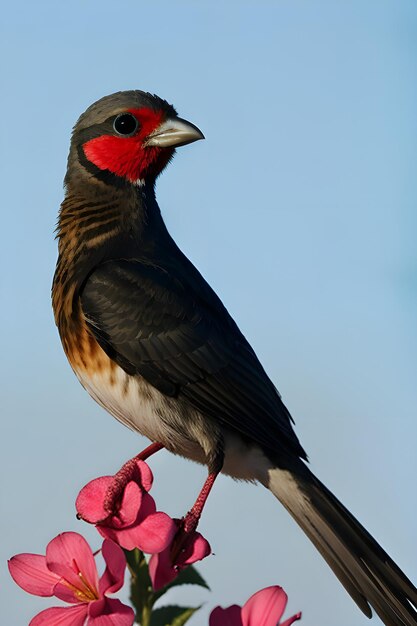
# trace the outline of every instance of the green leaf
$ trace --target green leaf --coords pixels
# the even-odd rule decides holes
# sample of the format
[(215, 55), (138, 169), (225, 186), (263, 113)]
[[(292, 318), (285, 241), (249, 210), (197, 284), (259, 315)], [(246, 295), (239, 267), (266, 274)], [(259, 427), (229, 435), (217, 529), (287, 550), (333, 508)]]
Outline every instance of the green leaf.
[(184, 584), (191, 584), (198, 585), (207, 589), (210, 590), (210, 587), (204, 579), (193, 565), (189, 565), (189, 566), (182, 570), (173, 582), (172, 580), (172, 586)]
[(174, 606), (165, 606), (152, 611), (150, 622), (150, 626), (183, 626), (197, 610), (201, 609), (201, 606), (195, 607), (182, 607), (172, 605)]
[(170, 589), (176, 586), (187, 584), (197, 585), (210, 590), (210, 588), (207, 583), (204, 579), (194, 567), (191, 565), (180, 571), (177, 577), (171, 582), (160, 590), (154, 593), (154, 597), (153, 602), (155, 602)]
[[(143, 626), (158, 626), (160, 622), (154, 622), (155, 619), (166, 619), (162, 626), (182, 626), (199, 607), (195, 608), (183, 607), (163, 607), (152, 612), (152, 608), (158, 599), (170, 589), (177, 586), (187, 584), (194, 584), (209, 589), (208, 584), (193, 566), (189, 566), (181, 571), (173, 581), (157, 592), (153, 591), (151, 580), (149, 574), (148, 564), (143, 553), (140, 550), (136, 549), (131, 551), (124, 550), (126, 556), (128, 567), (131, 574), (130, 593), (130, 599), (135, 610), (136, 616), (136, 621)], [(180, 613), (170, 616), (165, 613), (165, 609), (173, 611), (175, 610)], [(155, 612), (157, 617), (153, 618)]]

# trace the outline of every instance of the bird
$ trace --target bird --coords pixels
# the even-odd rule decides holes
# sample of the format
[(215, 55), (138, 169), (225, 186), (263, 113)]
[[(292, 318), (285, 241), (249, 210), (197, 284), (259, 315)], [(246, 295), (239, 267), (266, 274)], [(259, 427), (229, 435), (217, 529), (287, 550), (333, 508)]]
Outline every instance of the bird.
[(235, 478), (261, 483), (274, 494), (313, 543), (363, 613), (371, 618), (373, 609), (386, 626), (415, 626), (417, 622), (417, 589), (371, 535), (309, 469), (307, 455), (297, 437), (291, 415), (255, 353), (218, 296), (169, 234), (155, 196), (155, 181), (173, 157), (177, 148), (205, 138), (197, 126), (178, 116), (176, 109), (161, 97), (139, 90), (128, 90), (105, 96), (87, 108), (73, 127), (64, 185), (65, 196), (60, 208), (57, 227), (58, 257), (52, 288), (53, 311), (64, 351), (80, 383), (100, 405), (125, 425), (147, 437), (157, 449), (162, 448), (207, 466), (209, 475), (192, 513), (195, 527), (206, 498), (220, 471)]

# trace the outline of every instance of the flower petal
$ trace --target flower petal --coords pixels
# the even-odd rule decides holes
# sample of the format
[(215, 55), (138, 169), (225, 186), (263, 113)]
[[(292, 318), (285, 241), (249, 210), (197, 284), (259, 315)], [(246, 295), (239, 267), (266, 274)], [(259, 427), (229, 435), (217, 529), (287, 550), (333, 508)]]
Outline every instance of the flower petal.
[(72, 584), (67, 583), (62, 577), (59, 582), (55, 585), (54, 590), (54, 596), (59, 599), (71, 604), (82, 604), (87, 602), (86, 596), (82, 591), (80, 587), (80, 581), (77, 581), (78, 586), (77, 588)]
[(90, 604), (88, 608), (88, 626), (132, 626), (135, 615), (133, 609), (116, 599), (103, 598), (103, 599)]
[(109, 513), (104, 509), (104, 505), (106, 494), (114, 479), (112, 476), (102, 476), (91, 481), (81, 489), (76, 500), (76, 509), (79, 516), (84, 520), (90, 523), (96, 523), (108, 517)]
[(46, 550), (46, 562), (49, 569), (60, 576), (80, 590), (84, 592), (86, 584), (97, 593), (98, 583), (98, 577), (97, 570), (92, 550), (86, 541), (80, 534), (73, 532), (66, 532), (60, 534), (49, 543)]
[(159, 590), (173, 580), (179, 573), (172, 567), (170, 551), (171, 547), (170, 546), (158, 554), (153, 554), (150, 559), (148, 565), (149, 573), (154, 591), (158, 591)]
[(29, 626), (83, 626), (87, 616), (87, 605), (80, 605), (82, 606), (62, 607), (55, 607), (46, 609), (35, 616), (31, 621)]
[(146, 553), (151, 554), (162, 552), (165, 548), (169, 546), (176, 532), (176, 526), (173, 520), (166, 514), (162, 512), (157, 512), (148, 516), (135, 528), (136, 546)]
[(140, 522), (150, 515), (156, 512), (156, 505), (154, 499), (148, 493), (144, 493), (140, 509), (138, 512), (138, 516), (136, 522)]
[(242, 618), (243, 626), (276, 626), (283, 614), (287, 603), (287, 595), (281, 587), (277, 586), (271, 586), (257, 592), (251, 596), (242, 608)]
[(137, 540), (136, 531), (136, 527), (131, 527), (126, 529), (122, 529), (118, 530), (106, 527), (97, 526), (96, 528), (103, 537), (113, 541), (123, 548), (130, 551), (138, 547)]
[[(172, 520), (174, 527), (174, 535), (171, 539), (169, 544), (164, 550), (159, 553), (153, 553), (149, 563), (149, 573), (154, 590), (159, 590), (170, 582), (175, 579), (181, 569), (207, 556), (211, 553), (211, 548), (208, 542), (200, 533), (194, 532), (188, 535), (181, 528), (179, 519)], [(173, 564), (171, 551), (172, 550), (177, 541), (183, 543)]]
[(23, 553), (12, 557), (8, 562), (9, 571), (13, 579), (22, 589), (31, 594), (46, 597), (52, 596), (54, 592), (54, 586), (60, 580), (60, 576), (50, 571), (47, 566), (45, 556), (34, 554)]
[(211, 552), (211, 547), (207, 540), (198, 532), (194, 532), (184, 544), (183, 549), (178, 556), (176, 565), (182, 567), (191, 564), (208, 556)]
[(143, 497), (143, 493), (140, 487), (135, 482), (131, 481), (125, 487), (121, 504), (117, 516), (112, 517), (112, 521), (118, 522), (117, 525), (112, 523), (110, 525), (117, 528), (131, 525), (135, 522), (142, 507)]
[(120, 531), (103, 525), (97, 525), (96, 528), (102, 537), (106, 539), (109, 539), (123, 547), (125, 547), (121, 542), (120, 544), (119, 538), (118, 536)]
[(147, 463), (141, 460), (137, 461), (137, 466), (139, 470), (140, 474), (140, 483), (144, 490), (148, 492), (151, 488), (153, 483), (153, 475), (151, 470)]
[(282, 622), (281, 626), (290, 626), (296, 621), (300, 620), (302, 616), (302, 614), (303, 613), (299, 612), (285, 621), (286, 622)]
[(214, 608), (210, 615), (209, 620), (209, 626), (242, 626), (241, 607), (237, 605), (233, 605), (229, 607), (224, 609), (219, 606)]
[(102, 550), (102, 554), (106, 564), (106, 569), (99, 582), (99, 587), (100, 597), (106, 593), (113, 593), (119, 590), (123, 586), (125, 569), (126, 567), (126, 558), (121, 548), (117, 544), (110, 540), (106, 539), (103, 543)]

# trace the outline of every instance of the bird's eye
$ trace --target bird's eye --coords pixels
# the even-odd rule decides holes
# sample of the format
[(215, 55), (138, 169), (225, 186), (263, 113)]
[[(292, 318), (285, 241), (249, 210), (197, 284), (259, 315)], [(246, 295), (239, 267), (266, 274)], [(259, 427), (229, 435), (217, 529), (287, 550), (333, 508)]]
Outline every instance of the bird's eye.
[(137, 131), (139, 124), (135, 116), (129, 113), (122, 113), (116, 117), (113, 124), (114, 130), (120, 135), (127, 136), (131, 136)]

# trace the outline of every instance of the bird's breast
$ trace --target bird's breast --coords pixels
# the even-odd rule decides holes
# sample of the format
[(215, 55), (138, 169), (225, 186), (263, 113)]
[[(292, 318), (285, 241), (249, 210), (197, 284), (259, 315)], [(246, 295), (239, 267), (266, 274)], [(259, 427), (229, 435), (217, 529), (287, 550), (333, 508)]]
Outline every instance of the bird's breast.
[[(108, 356), (91, 334), (82, 319), (74, 331), (61, 336), (64, 348), (71, 366), (80, 382), (95, 401), (124, 425), (153, 441), (161, 442), (170, 451), (203, 463), (205, 462), (205, 455), (199, 442), (196, 425), (200, 420), (199, 414), (193, 410), (186, 411), (184, 415), (176, 399), (166, 397), (139, 375), (130, 375)], [(182, 423), (182, 428), (177, 427)]]
[[(153, 441), (162, 443), (164, 447), (174, 453), (204, 464), (213, 452), (213, 446), (217, 440), (214, 433), (219, 431), (219, 425), (214, 423), (208, 416), (204, 416), (183, 399), (166, 396), (150, 384), (141, 375), (130, 375), (108, 356), (89, 331), (85, 319), (81, 316), (70, 332), (61, 333), (62, 342), (69, 361), (80, 382), (96, 402), (123, 424)], [(265, 468), (266, 459), (260, 449), (243, 441), (237, 434), (221, 428), (225, 449), (225, 461), (223, 472), (239, 479), (250, 480), (259, 478), (259, 468)]]
[[(131, 376), (117, 365), (112, 364), (108, 369), (104, 368), (97, 372), (75, 371), (82, 385), (97, 402), (123, 424), (147, 437), (152, 441), (160, 442), (170, 451), (202, 464), (206, 464), (206, 459), (212, 450), (213, 440), (210, 421), (198, 412), (172, 398), (166, 397), (148, 383), (140, 376)], [(253, 480), (262, 476), (268, 463), (263, 453), (258, 447), (249, 445), (235, 434), (224, 431), (225, 457), (223, 472), (239, 479)]]

